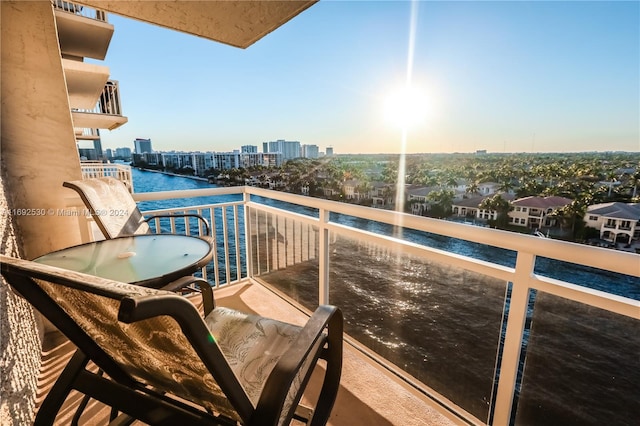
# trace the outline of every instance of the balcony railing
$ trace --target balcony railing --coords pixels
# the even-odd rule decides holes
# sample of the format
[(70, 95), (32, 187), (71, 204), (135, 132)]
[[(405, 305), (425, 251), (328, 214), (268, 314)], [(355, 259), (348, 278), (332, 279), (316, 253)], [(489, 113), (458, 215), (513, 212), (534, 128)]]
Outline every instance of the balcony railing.
[(96, 162), (81, 162), (81, 170), (83, 179), (99, 178), (106, 177), (113, 177), (123, 182), (127, 187), (133, 194), (133, 182), (132, 178), (131, 167), (124, 164), (120, 164)]
[(72, 116), (74, 120), (74, 128), (95, 128), (100, 129), (105, 128), (112, 130), (126, 123), (128, 119), (122, 115), (122, 111), (118, 81), (112, 80), (108, 80), (94, 107), (90, 109), (72, 109)]
[(93, 19), (98, 21), (107, 22), (107, 15), (104, 11), (85, 6), (80, 4), (68, 1), (56, 0), (52, 0), (52, 3), (55, 9), (73, 14), (78, 16), (82, 16), (86, 18)]
[[(249, 187), (239, 187), (133, 194), (145, 212), (196, 211), (210, 219), (214, 231), (216, 260), (202, 272), (214, 286), (227, 285), (250, 278), (274, 287), (310, 310), (319, 303), (332, 303), (343, 307), (349, 340), (375, 359), (386, 359), (385, 365), (421, 392), (471, 424), (541, 424), (550, 419), (562, 423), (631, 423), (640, 408), (638, 400), (640, 373), (638, 368), (640, 304), (639, 255), (363, 207)], [(194, 224), (179, 219), (154, 225), (167, 231), (201, 232)], [(158, 200), (172, 200), (172, 209), (155, 209)], [(588, 288), (607, 281), (611, 288)]]

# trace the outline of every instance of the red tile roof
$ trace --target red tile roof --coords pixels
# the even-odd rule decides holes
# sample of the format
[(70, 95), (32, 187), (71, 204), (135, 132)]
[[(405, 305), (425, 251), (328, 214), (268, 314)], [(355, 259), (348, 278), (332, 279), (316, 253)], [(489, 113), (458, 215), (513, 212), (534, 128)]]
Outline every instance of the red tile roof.
[(513, 201), (512, 204), (516, 206), (528, 207), (544, 209), (548, 208), (552, 208), (564, 206), (571, 203), (573, 200), (564, 197), (556, 196), (540, 197), (534, 196), (530, 196)]

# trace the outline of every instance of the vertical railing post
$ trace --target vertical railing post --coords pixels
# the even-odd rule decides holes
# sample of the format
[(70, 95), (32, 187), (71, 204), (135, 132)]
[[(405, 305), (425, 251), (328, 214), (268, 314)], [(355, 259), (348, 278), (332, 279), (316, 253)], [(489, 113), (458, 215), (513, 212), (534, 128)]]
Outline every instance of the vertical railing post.
[(237, 273), (236, 275), (238, 282), (241, 278), (241, 266), (240, 243), (240, 237), (239, 233), (240, 229), (239, 225), (238, 206), (234, 204), (233, 209), (234, 225), (235, 245), (236, 267)]
[(250, 226), (250, 222), (249, 209), (247, 204), (250, 200), (250, 195), (246, 191), (246, 187), (244, 187), (243, 196), (243, 210), (244, 222), (245, 244), (245, 259), (247, 271), (247, 277), (252, 279), (253, 275), (253, 261), (251, 241)]
[(520, 357), (529, 300), (529, 290), (528, 281), (533, 273), (536, 255), (529, 253), (518, 252), (511, 295), (504, 343), (504, 347), (500, 369), (493, 422), (496, 425), (509, 425), (515, 391), (515, 387), (518, 373)]
[(329, 221), (330, 212), (324, 209), (319, 209), (319, 238), (319, 289), (319, 304), (329, 304), (329, 229), (325, 226)]

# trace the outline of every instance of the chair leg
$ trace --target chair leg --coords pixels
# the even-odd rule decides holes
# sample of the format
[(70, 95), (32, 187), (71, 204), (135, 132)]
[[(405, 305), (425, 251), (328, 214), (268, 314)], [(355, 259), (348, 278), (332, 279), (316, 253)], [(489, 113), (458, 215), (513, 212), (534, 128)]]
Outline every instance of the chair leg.
[(200, 286), (203, 303), (203, 309), (205, 318), (215, 307), (215, 301), (212, 288), (210, 284), (204, 280), (200, 280), (198, 283), (199, 288)]
[(76, 351), (56, 382), (55, 382), (47, 396), (39, 409), (34, 422), (34, 426), (47, 425), (53, 424), (54, 420), (67, 397), (73, 388), (73, 384), (78, 376), (85, 368), (89, 360), (80, 350)]

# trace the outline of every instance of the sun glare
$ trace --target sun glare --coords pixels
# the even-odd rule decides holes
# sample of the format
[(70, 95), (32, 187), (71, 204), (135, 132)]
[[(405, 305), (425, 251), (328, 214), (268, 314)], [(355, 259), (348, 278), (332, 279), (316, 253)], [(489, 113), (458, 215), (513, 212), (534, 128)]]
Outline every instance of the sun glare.
[(409, 128), (422, 124), (425, 120), (428, 112), (427, 97), (423, 91), (414, 87), (406, 86), (401, 89), (391, 92), (386, 99), (384, 106), (384, 114), (388, 122), (405, 130)]

